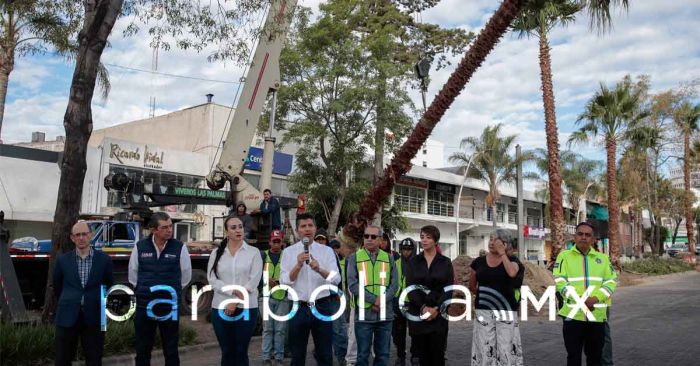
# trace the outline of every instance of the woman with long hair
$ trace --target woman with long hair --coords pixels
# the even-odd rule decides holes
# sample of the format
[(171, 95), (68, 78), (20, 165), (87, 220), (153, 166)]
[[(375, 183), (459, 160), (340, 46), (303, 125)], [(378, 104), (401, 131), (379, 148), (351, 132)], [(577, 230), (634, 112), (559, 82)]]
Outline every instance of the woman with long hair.
[(224, 222), (226, 237), (217, 249), (213, 251), (210, 257), (207, 271), (209, 283), (213, 287), (214, 295), (212, 306), (211, 320), (222, 354), (221, 366), (237, 365), (248, 366), (248, 346), (254, 331), (258, 314), (258, 287), (262, 274), (262, 259), (258, 249), (247, 244), (244, 240), (244, 224), (238, 217), (230, 216)]
[(497, 229), (492, 232), (488, 246), (488, 253), (473, 260), (470, 266), (471, 270), (469, 283), (470, 291), (476, 293), (475, 310), (476, 319), (473, 324), (472, 353), (471, 366), (488, 366), (492, 365), (517, 366), (523, 365), (523, 359), (517, 312), (519, 303), (519, 297), (518, 293), (523, 281), (524, 267), (515, 256), (511, 256), (508, 252), (512, 242), (512, 238), (509, 232), (503, 229)]

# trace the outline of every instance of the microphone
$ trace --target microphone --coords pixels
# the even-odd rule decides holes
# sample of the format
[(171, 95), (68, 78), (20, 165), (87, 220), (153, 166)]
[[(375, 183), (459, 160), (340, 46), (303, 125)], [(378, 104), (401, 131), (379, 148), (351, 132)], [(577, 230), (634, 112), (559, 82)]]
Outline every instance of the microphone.
[[(310, 239), (307, 237), (303, 237), (302, 239), (302, 243), (304, 247), (304, 252), (305, 254), (309, 254)], [(305, 264), (309, 264), (309, 259), (307, 259)]]

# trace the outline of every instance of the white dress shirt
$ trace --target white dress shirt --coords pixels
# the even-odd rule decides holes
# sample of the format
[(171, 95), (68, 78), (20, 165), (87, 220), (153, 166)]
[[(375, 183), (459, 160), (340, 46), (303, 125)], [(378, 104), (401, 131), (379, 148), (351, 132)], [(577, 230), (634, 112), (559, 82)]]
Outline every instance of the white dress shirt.
[[(243, 242), (241, 248), (232, 256), (228, 248), (225, 249), (218, 263), (218, 278), (212, 270), (217, 253), (220, 248), (215, 249), (210, 256), (207, 268), (208, 283), (212, 286), (214, 293), (212, 304), (212, 308), (218, 309), (226, 307), (220, 307), (220, 303), (225, 300), (235, 298), (233, 295), (234, 290), (222, 291), (223, 287), (230, 285), (238, 285), (244, 287), (248, 294), (248, 303), (246, 308), (258, 308), (258, 287), (262, 274), (263, 265), (261, 255), (258, 249)], [(237, 308), (243, 308), (244, 304), (237, 304)], [(240, 292), (236, 291), (240, 298)]]
[[(183, 288), (190, 282), (192, 275), (192, 268), (190, 256), (186, 245), (183, 244), (180, 257), (181, 280), (181, 284)], [(138, 276), (138, 267), (139, 263), (138, 258), (138, 250), (137, 245), (134, 245), (130, 258), (128, 266), (128, 280), (133, 286), (137, 286)], [(157, 254), (157, 258), (160, 258), (161, 252), (155, 243), (152, 237), (152, 242)], [(165, 249), (164, 245), (163, 249)]]
[[(338, 267), (335, 253), (332, 248), (318, 243), (314, 241), (309, 247), (309, 252), (314, 259), (319, 262), (319, 268), (328, 271), (330, 275), (334, 274), (329, 282), (318, 273), (312, 269), (309, 264), (303, 264), (295, 282), (290, 279), (291, 272), (296, 265), (298, 255), (304, 252), (304, 247), (301, 241), (283, 250), (281, 260), (281, 271), (280, 282), (293, 288), (298, 296), (300, 301), (308, 302), (313, 291), (320, 286), (328, 284), (338, 285), (341, 281), (341, 276)], [(323, 290), (317, 295), (315, 301), (331, 295), (328, 290)], [(293, 299), (288, 293), (288, 299), (293, 300)]]

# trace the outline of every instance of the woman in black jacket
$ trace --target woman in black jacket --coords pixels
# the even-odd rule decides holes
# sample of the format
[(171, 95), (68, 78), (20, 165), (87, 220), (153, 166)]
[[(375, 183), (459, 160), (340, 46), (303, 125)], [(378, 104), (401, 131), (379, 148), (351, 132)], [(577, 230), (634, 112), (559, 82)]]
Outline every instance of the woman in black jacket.
[(421, 228), (420, 237), (420, 243), (423, 251), (411, 259), (406, 270), (406, 287), (416, 286), (420, 288), (409, 292), (408, 297), (410, 302), (408, 307), (409, 331), (413, 342), (417, 342), (420, 365), (425, 366), (439, 366), (445, 364), (445, 354), (448, 330), (448, 322), (441, 312), (441, 306), (446, 300), (451, 298), (451, 291), (445, 293), (444, 288), (453, 284), (453, 267), (449, 258), (437, 252), (436, 248), (440, 237), (440, 233), (436, 226), (429, 225)]

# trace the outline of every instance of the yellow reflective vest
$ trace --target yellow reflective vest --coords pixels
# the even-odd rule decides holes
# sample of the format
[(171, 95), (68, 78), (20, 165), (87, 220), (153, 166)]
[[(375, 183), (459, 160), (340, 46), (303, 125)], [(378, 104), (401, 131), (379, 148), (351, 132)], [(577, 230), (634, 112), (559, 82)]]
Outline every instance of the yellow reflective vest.
[[(269, 254), (269, 250), (264, 251), (265, 257), (264, 269), (267, 271), (269, 278), (279, 282), (280, 277), (281, 261), (281, 253), (277, 264), (275, 265), (272, 260)], [(271, 297), (274, 299), (279, 300), (286, 298), (286, 291), (279, 289), (271, 293)]]
[[(380, 288), (383, 286), (388, 288), (391, 277), (391, 264), (389, 254), (379, 248), (376, 259), (373, 263), (369, 254), (365, 249), (361, 249), (356, 252), (356, 264), (358, 275), (364, 274), (365, 289), (376, 296), (381, 296)], [(361, 305), (358, 297), (357, 301), (357, 305), (366, 308), (370, 308), (373, 304), (367, 302)]]
[[(562, 251), (557, 258), (553, 272), (557, 290), (563, 297), (564, 303), (559, 313), (562, 317), (581, 321), (604, 322), (607, 317), (606, 311), (611, 302), (611, 297), (617, 287), (617, 274), (611, 264), (607, 255), (590, 249), (587, 255), (583, 255), (575, 245), (571, 249)], [(591, 311), (585, 306), (577, 310), (575, 296), (582, 298), (587, 289), (590, 289), (588, 298), (597, 298), (598, 302)]]

